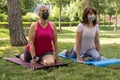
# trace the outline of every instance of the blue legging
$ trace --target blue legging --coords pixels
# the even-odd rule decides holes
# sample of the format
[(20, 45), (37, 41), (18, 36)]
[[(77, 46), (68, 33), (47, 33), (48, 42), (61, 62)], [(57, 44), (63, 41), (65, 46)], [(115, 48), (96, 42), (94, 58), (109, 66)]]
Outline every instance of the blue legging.
[[(84, 57), (90, 57), (89, 61), (90, 60), (100, 60), (101, 58), (100, 53), (95, 49), (91, 49), (89, 50), (85, 53), (80, 54), (80, 55), (84, 55)], [(70, 53), (66, 55), (69, 57), (76, 58), (77, 56), (76, 52), (74, 50)]]

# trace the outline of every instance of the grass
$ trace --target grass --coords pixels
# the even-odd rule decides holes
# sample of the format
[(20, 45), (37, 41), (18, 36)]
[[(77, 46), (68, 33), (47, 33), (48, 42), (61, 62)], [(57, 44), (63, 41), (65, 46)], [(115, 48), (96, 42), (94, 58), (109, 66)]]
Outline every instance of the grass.
[[(89, 65), (72, 63), (68, 67), (52, 68), (40, 70), (32, 71), (27, 69), (23, 67), (7, 61), (3, 60), (2, 58), (6, 56), (15, 57), (15, 54), (17, 54), (20, 52), (24, 52), (25, 48), (24, 46), (22, 47), (14, 47), (10, 45), (9, 40), (9, 33), (7, 28), (1, 28), (0, 26), (0, 80), (119, 80), (120, 78), (120, 65), (112, 65), (105, 67), (97, 67)], [(120, 42), (119, 44), (120, 38), (120, 31), (119, 27), (117, 32), (114, 32), (112, 27), (100, 27), (100, 33), (101, 49), (101, 53), (105, 56), (109, 58), (120, 58)], [(76, 27), (68, 28), (64, 27), (62, 28), (63, 32), (62, 33), (58, 33), (58, 36), (59, 52), (65, 49), (70, 50), (73, 45), (74, 45), (75, 41), (75, 33)], [(63, 63), (71, 61), (66, 59), (60, 58), (60, 59)]]

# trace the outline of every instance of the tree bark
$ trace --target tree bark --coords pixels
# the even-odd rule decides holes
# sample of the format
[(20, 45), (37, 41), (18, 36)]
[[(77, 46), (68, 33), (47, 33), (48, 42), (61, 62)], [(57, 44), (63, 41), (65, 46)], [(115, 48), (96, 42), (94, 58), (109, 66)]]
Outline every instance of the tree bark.
[(89, 7), (90, 7), (90, 1), (92, 0), (86, 0), (86, 8)]
[(117, 31), (117, 23), (118, 11), (118, 2), (116, 0), (116, 18), (115, 22), (114, 31)]
[(62, 6), (62, 2), (63, 1), (59, 0), (59, 24), (60, 32), (62, 32), (61, 23), (61, 14)]
[(9, 28), (10, 42), (12, 46), (22, 46), (27, 44), (27, 40), (24, 34), (24, 32), (22, 22), (21, 8), (19, 0), (7, 0), (8, 15)]

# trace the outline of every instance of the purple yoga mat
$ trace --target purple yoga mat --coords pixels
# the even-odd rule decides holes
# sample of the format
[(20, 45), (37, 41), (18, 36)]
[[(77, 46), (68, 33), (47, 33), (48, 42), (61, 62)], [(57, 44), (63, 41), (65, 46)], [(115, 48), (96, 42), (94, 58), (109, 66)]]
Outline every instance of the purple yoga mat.
[[(15, 58), (5, 57), (2, 59), (9, 61), (20, 65), (25, 67), (29, 69), (31, 69), (31, 66), (29, 62), (24, 62), (19, 58)], [(44, 66), (40, 64), (37, 64), (37, 68), (35, 69), (41, 69), (46, 68), (46, 69), (50, 67), (57, 67), (62, 66), (66, 66), (70, 63), (64, 63), (66, 64), (61, 63), (63, 64), (56, 64), (52, 66)]]

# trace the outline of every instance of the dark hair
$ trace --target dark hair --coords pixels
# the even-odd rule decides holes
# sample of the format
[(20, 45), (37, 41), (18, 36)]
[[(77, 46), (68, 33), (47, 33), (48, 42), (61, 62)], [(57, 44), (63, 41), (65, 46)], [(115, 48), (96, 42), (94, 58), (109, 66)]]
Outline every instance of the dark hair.
[[(87, 16), (91, 10), (92, 10), (96, 17), (97, 13), (96, 9), (92, 7), (87, 7), (89, 8), (85, 8), (83, 12), (82, 19), (81, 23), (86, 24), (88, 23), (88, 17)], [(93, 25), (96, 25), (97, 23), (97, 18), (95, 18), (94, 22), (93, 20)]]

